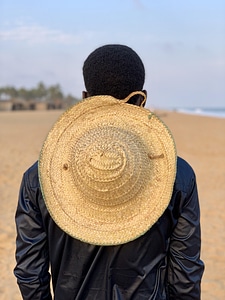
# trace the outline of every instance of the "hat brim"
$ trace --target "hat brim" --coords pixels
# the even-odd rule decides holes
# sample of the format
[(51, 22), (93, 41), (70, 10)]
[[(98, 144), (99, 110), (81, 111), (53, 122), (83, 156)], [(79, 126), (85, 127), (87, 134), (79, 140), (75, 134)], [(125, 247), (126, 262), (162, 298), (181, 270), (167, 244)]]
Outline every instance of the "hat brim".
[(176, 172), (176, 151), (173, 138), (167, 126), (155, 115), (146, 109), (125, 103), (110, 96), (95, 96), (82, 101), (62, 114), (49, 133), (40, 153), (39, 164), (39, 177), (43, 196), (48, 210), (52, 218), (61, 229), (73, 237), (88, 243), (98, 245), (114, 245), (126, 243), (144, 234), (159, 218), (163, 213), (168, 205), (171, 198)]

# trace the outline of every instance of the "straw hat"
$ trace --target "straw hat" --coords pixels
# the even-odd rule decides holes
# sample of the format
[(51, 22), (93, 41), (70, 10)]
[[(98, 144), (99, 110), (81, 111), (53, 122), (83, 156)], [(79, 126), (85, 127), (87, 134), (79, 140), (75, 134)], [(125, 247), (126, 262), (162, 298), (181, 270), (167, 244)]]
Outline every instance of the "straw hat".
[(122, 101), (109, 96), (96, 96), (85, 99), (62, 114), (49, 133), (40, 153), (39, 166), (39, 178), (44, 199), (48, 210), (53, 219), (63, 231), (75, 238), (88, 243), (98, 245), (113, 245), (122, 244), (135, 239), (145, 233), (160, 217), (168, 205), (171, 198), (176, 172), (176, 152), (174, 142), (171, 133), (161, 120), (147, 109), (126, 103), (133, 94), (141, 94), (145, 97), (143, 92), (134, 92)]

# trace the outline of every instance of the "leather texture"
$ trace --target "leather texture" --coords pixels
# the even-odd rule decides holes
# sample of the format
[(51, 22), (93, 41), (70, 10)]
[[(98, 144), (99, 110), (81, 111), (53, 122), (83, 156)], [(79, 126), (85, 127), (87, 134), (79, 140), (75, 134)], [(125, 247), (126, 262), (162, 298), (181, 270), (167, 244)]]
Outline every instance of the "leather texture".
[[(61, 230), (54, 222), (47, 211), (41, 192), (38, 177), (38, 166), (37, 162), (25, 172), (21, 185), (16, 216), (17, 235), (16, 246), (16, 257), (17, 263), (14, 271), (23, 299), (28, 300), (44, 299), (69, 300), (125, 300), (129, 299), (168, 300), (200, 300), (200, 286), (204, 265), (200, 258), (200, 248), (201, 244), (199, 203), (195, 175), (191, 167), (182, 159), (178, 157), (177, 164), (177, 173), (172, 198), (165, 212), (146, 234), (131, 242), (117, 246), (96, 246), (84, 243), (71, 237)], [(53, 296), (50, 291), (50, 280), (52, 276)]]

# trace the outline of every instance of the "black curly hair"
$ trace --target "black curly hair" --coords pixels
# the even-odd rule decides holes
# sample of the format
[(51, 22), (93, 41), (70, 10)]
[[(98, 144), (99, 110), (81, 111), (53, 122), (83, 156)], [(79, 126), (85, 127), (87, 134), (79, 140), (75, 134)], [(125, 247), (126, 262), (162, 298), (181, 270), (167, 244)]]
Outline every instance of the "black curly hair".
[(142, 61), (135, 51), (128, 46), (117, 44), (110, 44), (98, 48), (91, 53), (84, 62), (83, 69), (83, 76), (86, 89), (90, 96), (101, 95), (110, 95), (119, 99), (123, 99), (131, 93), (131, 92), (143, 89), (145, 78), (145, 70)]

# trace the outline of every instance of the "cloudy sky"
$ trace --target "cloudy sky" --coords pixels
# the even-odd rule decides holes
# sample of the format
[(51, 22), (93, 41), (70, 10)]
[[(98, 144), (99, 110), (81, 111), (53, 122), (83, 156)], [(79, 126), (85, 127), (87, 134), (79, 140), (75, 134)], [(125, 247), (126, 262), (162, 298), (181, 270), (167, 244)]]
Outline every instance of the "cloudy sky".
[(181, 107), (225, 107), (225, 0), (219, 0), (108, 0), (63, 0), (41, 0), (37, 1), (23, 0), (0, 0), (0, 86), (10, 85), (29, 88), (36, 86), (38, 82), (43, 81), (47, 86), (58, 83), (60, 84), (64, 93), (71, 93), (79, 98), (84, 88), (82, 78), (82, 64), (89, 53), (99, 46), (109, 43), (116, 43), (125, 44), (131, 47), (141, 56), (146, 68), (146, 80), (145, 87), (148, 91), (148, 105), (164, 108)]

